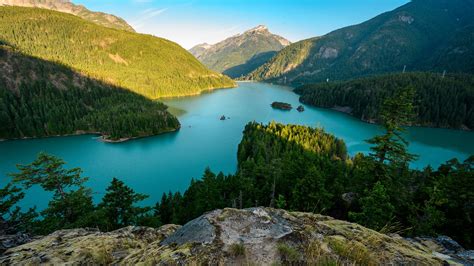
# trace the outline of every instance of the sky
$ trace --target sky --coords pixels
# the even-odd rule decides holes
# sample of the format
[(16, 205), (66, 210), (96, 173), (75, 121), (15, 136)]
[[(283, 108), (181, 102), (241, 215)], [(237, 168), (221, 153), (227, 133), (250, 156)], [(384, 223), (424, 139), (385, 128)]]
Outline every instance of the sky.
[(392, 10), (410, 1), (408, 0), (253, 0), (71, 0), (77, 4), (82, 4), (91, 10), (114, 14), (125, 19), (137, 32), (150, 34), (172, 40), (187, 49), (204, 42), (213, 44), (258, 25), (266, 25), (271, 32), (282, 36), (293, 42), (317, 36), (323, 35), (339, 28), (360, 23), (384, 12)]

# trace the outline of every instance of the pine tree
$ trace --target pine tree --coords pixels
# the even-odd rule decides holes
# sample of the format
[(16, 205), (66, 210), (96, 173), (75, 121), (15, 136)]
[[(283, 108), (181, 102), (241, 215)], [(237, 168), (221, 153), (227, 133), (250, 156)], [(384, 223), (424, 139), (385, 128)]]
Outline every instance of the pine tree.
[(372, 189), (370, 191), (366, 191), (366, 196), (360, 199), (361, 208), (361, 212), (349, 212), (349, 218), (360, 224), (375, 230), (379, 230), (381, 229), (390, 222), (394, 215), (395, 208), (390, 202), (390, 197), (389, 197), (385, 188), (381, 182), (376, 182)]
[(62, 197), (55, 196), (48, 204), (47, 208), (41, 212), (43, 219), (39, 226), (39, 233), (49, 233), (59, 229), (70, 228), (93, 227), (99, 222), (89, 218), (93, 214), (94, 206), (92, 199), (92, 189), (81, 187), (76, 190), (69, 191)]
[(74, 187), (80, 187), (89, 179), (81, 176), (82, 171), (80, 168), (66, 169), (64, 167), (65, 162), (61, 159), (45, 153), (40, 153), (35, 161), (27, 165), (17, 165), (17, 167), (21, 172), (12, 174), (13, 182), (22, 184), (25, 188), (29, 188), (34, 185), (39, 185), (46, 191), (50, 191), (54, 192), (54, 196), (64, 200), (68, 190)]
[(50, 191), (54, 193), (52, 199), (49, 203), (47, 208), (41, 212), (43, 220), (39, 226), (39, 233), (47, 233), (59, 229), (86, 226), (89, 224), (78, 224), (77, 221), (82, 221), (82, 217), (88, 215), (93, 211), (92, 194), (91, 190), (83, 187), (84, 182), (88, 179), (81, 176), (82, 170), (79, 168), (66, 169), (64, 166), (65, 162), (61, 159), (45, 153), (40, 153), (35, 161), (30, 164), (24, 165), (16, 165), (20, 172), (12, 174), (13, 182), (22, 184), (25, 188), (29, 188), (34, 185), (39, 185), (46, 191)]
[(171, 198), (168, 197), (166, 193), (162, 194), (161, 202), (156, 204), (155, 209), (155, 216), (159, 217), (159, 218), (163, 224), (168, 224), (171, 222), (172, 218)]
[(20, 200), (24, 198), (24, 192), (22, 192), (20, 188), (13, 186), (14, 185), (10, 183), (5, 186), (5, 187), (0, 189), (0, 218), (5, 219), (12, 214), (13, 208)]
[(22, 212), (21, 208), (17, 204), (23, 199), (25, 194), (20, 188), (16, 187), (11, 183), (8, 183), (5, 187), (0, 189), (0, 231), (5, 234), (14, 234), (18, 232), (29, 232), (33, 231), (34, 224), (36, 219), (38, 215), (35, 209), (31, 208), (26, 212)]
[(312, 166), (304, 177), (297, 181), (295, 185), (292, 193), (293, 209), (304, 211), (315, 212), (320, 213), (330, 208), (333, 203), (331, 199), (333, 196), (330, 192), (326, 190), (325, 179), (320, 170), (319, 172), (316, 167)]
[(130, 225), (136, 225), (139, 217), (149, 211), (149, 208), (139, 207), (135, 206), (135, 204), (147, 198), (149, 196), (137, 193), (132, 189), (124, 184), (124, 182), (117, 179), (118, 178), (113, 178), (110, 185), (106, 190), (107, 192), (104, 196), (99, 206), (104, 212), (107, 220), (110, 227), (109, 230), (116, 229)]
[(413, 87), (407, 87), (398, 91), (395, 96), (385, 100), (381, 112), (381, 116), (382, 124), (386, 131), (384, 135), (374, 137), (367, 142), (373, 144), (371, 156), (375, 158), (379, 163), (383, 163), (387, 162), (396, 165), (405, 165), (417, 157), (407, 152), (408, 142), (404, 139), (403, 134), (405, 130), (402, 125), (410, 124), (414, 109), (413, 105), (414, 91)]

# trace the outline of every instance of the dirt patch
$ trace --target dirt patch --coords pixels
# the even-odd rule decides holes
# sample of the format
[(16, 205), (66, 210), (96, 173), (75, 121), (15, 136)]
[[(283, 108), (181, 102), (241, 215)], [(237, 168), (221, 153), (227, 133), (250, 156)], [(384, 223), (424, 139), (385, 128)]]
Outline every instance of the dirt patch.
[(116, 53), (115, 55), (112, 54), (108, 54), (111, 59), (116, 63), (123, 64), (128, 66), (129, 65), (127, 61), (120, 56), (120, 55)]

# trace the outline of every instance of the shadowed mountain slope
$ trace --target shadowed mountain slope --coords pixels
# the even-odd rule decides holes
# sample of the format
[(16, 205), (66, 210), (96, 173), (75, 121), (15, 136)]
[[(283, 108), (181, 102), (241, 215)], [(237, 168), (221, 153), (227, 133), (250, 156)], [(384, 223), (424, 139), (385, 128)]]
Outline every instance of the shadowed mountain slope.
[(320, 37), (301, 41), (285, 48), (269, 61), (247, 76), (247, 79), (260, 80), (297, 85), (329, 80), (343, 80), (363, 76), (393, 72), (402, 72), (404, 68), (408, 71), (453, 72), (461, 72), (474, 73), (474, 48), (473, 44), (474, 32), (474, 0), (415, 0), (405, 5), (360, 24), (340, 29)]

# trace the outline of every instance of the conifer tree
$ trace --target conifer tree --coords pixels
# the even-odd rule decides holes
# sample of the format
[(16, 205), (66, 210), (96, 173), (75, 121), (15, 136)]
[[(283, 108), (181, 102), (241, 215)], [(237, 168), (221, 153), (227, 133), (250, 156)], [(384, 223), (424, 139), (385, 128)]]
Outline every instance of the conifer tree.
[(403, 126), (411, 123), (414, 107), (413, 105), (414, 91), (413, 87), (407, 87), (398, 91), (394, 97), (389, 98), (384, 101), (381, 112), (381, 116), (382, 124), (385, 130), (385, 134), (373, 138), (367, 141), (368, 143), (373, 144), (371, 156), (375, 158), (380, 163), (388, 163), (396, 165), (405, 165), (416, 158), (416, 156), (408, 152), (407, 149), (408, 143), (403, 136), (405, 130)]
[(117, 229), (129, 225), (136, 225), (139, 217), (149, 211), (149, 208), (139, 207), (135, 205), (148, 197), (149, 196), (137, 193), (131, 188), (127, 186), (124, 182), (117, 179), (118, 178), (113, 178), (110, 185), (106, 190), (107, 192), (104, 196), (101, 203), (99, 204), (99, 208), (103, 210), (109, 226), (110, 226), (109, 230)]
[(5, 187), (0, 189), (0, 218), (4, 219), (12, 214), (13, 208), (20, 200), (24, 198), (24, 192), (22, 192), (20, 188), (14, 186), (14, 185), (10, 183), (5, 186)]
[(60, 158), (44, 153), (40, 153), (35, 161), (30, 164), (24, 165), (17, 165), (17, 167), (21, 172), (12, 174), (11, 175), (15, 183), (21, 183), (25, 188), (29, 188), (34, 185), (39, 185), (46, 191), (50, 191), (54, 193), (54, 197), (64, 200), (69, 189), (76, 187), (80, 187), (89, 179), (81, 176), (82, 171), (80, 168), (66, 169), (64, 167), (65, 162)]
[(53, 198), (49, 203), (47, 208), (41, 212), (43, 219), (41, 223), (38, 227), (41, 233), (48, 233), (57, 229), (79, 227), (89, 225), (84, 223), (82, 218), (93, 211), (92, 194), (91, 190), (83, 186), (87, 179), (81, 176), (82, 171), (80, 168), (64, 169), (65, 162), (61, 159), (45, 153), (40, 153), (35, 161), (30, 164), (24, 165), (16, 165), (20, 172), (12, 174), (13, 182), (22, 184), (25, 188), (29, 188), (34, 185), (39, 185), (46, 191), (53, 192)]
[(360, 200), (362, 207), (361, 212), (350, 212), (349, 217), (356, 222), (360, 224), (375, 230), (379, 230), (389, 223), (393, 217), (395, 209), (393, 205), (390, 203), (390, 199), (385, 188), (381, 182), (376, 182), (372, 189), (370, 191), (366, 191), (366, 196)]

